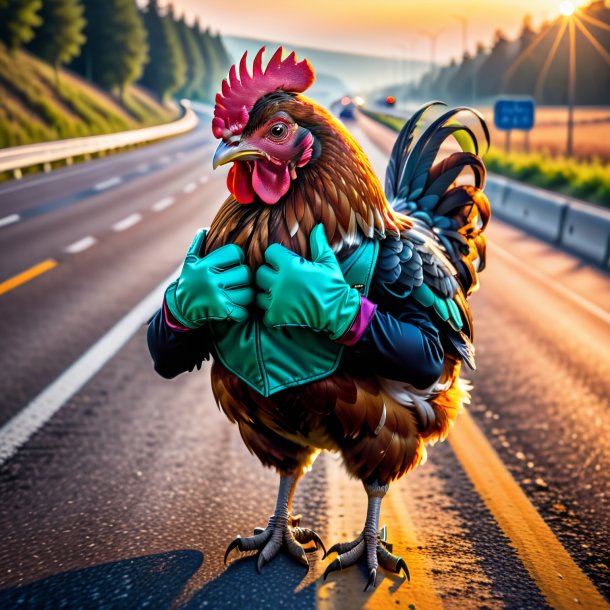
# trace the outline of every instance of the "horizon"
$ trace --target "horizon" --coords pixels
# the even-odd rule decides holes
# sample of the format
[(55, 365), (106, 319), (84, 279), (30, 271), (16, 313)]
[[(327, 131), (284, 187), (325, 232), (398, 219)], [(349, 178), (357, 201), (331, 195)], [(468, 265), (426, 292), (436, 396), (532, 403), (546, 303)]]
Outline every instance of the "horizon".
[[(324, 3), (318, 0), (310, 0), (305, 7), (295, 5), (279, 8), (270, 0), (260, 0), (256, 4), (242, 0), (233, 0), (230, 6), (218, 3), (205, 3), (200, 0), (174, 0), (176, 14), (185, 14), (189, 23), (198, 15), (203, 25), (228, 36), (270, 40), (303, 47), (390, 59), (404, 59), (431, 62), (431, 36), (438, 33), (435, 63), (446, 63), (452, 58), (461, 58), (464, 48), (472, 54), (479, 42), (487, 47), (492, 43), (495, 31), (500, 28), (510, 39), (519, 35), (524, 17), (531, 16), (535, 28), (546, 20), (553, 20), (559, 16), (559, 0), (539, 0), (535, 3), (525, 0), (502, 1), (490, 3), (485, 0), (468, 0), (460, 5), (447, 0), (432, 0), (424, 6), (419, 3), (405, 3), (398, 0), (379, 0), (373, 11), (367, 1), (353, 0), (348, 10), (339, 3)], [(574, 1), (575, 5), (581, 7), (591, 3), (586, 1)], [(466, 46), (464, 47), (464, 19), (466, 23)]]

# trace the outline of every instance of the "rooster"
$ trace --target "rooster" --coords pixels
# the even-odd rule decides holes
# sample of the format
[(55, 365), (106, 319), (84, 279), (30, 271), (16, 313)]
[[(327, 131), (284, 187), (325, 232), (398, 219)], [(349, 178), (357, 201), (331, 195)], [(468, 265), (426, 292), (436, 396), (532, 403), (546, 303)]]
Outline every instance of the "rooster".
[(245, 445), (266, 466), (275, 468), (281, 475), (276, 507), (266, 527), (247, 537), (237, 537), (229, 546), (224, 561), (232, 550), (257, 553), (259, 570), (284, 548), (302, 564), (309, 566), (305, 546), (325, 547), (315, 531), (300, 526), (300, 517), (292, 514), (292, 500), (297, 483), (323, 449), (341, 453), (348, 474), (361, 480), (369, 501), (362, 533), (354, 540), (336, 544), (327, 552), (339, 554), (323, 575), (365, 561), (369, 575), (365, 590), (374, 587), (378, 566), (408, 576), (408, 567), (379, 532), (379, 509), (390, 484), (421, 463), (426, 454), (425, 444), (444, 439), (463, 404), (469, 402), (468, 385), (459, 378), (461, 363), (474, 369), (473, 326), (467, 298), (478, 286), (478, 274), (485, 265), (485, 229), (491, 212), (483, 191), (485, 169), (479, 154), (478, 132), (488, 144), (488, 130), (479, 114), (467, 108), (450, 109), (437, 101), (420, 108), (404, 126), (395, 143), (388, 166), (384, 191), (359, 145), (338, 119), (302, 94), (314, 81), (314, 72), (307, 60), (298, 62), (293, 52), (283, 60), (281, 47), (263, 68), (263, 48), (257, 53), (250, 74), (246, 55), (231, 69), (216, 100), (212, 129), (220, 143), (213, 160), (214, 167), (232, 163), (226, 182), (230, 193), (208, 230), (200, 230), (191, 244), (180, 277), (168, 287), (163, 306), (149, 324), (148, 341), (157, 372), (169, 378), (193, 368), (212, 355), (211, 379), (215, 399), (230, 421), (237, 424)]

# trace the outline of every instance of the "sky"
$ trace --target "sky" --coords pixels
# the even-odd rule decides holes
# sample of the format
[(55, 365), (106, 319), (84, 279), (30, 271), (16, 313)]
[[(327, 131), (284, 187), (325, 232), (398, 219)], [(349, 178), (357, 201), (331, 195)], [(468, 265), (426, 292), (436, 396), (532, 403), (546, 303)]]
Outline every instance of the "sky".
[[(494, 32), (500, 26), (510, 37), (518, 34), (524, 14), (531, 15), (536, 25), (545, 19), (554, 19), (558, 14), (559, 0), (368, 0), (289, 0), (282, 2), (275, 0), (173, 0), (178, 15), (185, 11), (188, 19), (198, 14), (203, 24), (227, 34), (272, 40), (319, 48), (376, 55), (398, 59), (411, 58), (431, 61), (431, 35), (438, 33), (436, 60), (442, 62), (461, 55), (463, 48), (463, 18), (467, 20), (467, 48), (473, 51), (478, 40), (489, 46)], [(580, 6), (586, 2), (575, 0)]]

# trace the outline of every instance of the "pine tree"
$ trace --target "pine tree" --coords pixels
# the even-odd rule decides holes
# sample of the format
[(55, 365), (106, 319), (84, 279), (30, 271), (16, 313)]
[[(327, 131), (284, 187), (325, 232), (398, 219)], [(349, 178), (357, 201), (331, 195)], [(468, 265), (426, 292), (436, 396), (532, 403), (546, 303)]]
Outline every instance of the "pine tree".
[(185, 21), (184, 16), (176, 22), (176, 26), (185, 59), (186, 71), (185, 82), (179, 92), (181, 96), (189, 98), (202, 97), (202, 92), (204, 72), (204, 60), (201, 51), (197, 42), (195, 33)]
[(138, 79), (147, 60), (148, 50), (146, 31), (142, 22), (142, 18), (133, 0), (84, 0), (86, 25), (85, 32), (86, 41), (80, 58), (70, 66), (109, 91), (118, 91), (122, 101), (126, 86)]
[(45, 0), (40, 13), (42, 20), (42, 25), (36, 29), (35, 37), (29, 46), (30, 50), (43, 59), (53, 65), (57, 84), (58, 78), (58, 69), (60, 65), (67, 64), (73, 57), (78, 56), (85, 39), (83, 32), (86, 22), (83, 16), (84, 6), (77, 0)]
[(42, 0), (0, 0), (0, 39), (11, 51), (15, 51), (25, 43), (29, 42), (34, 37), (34, 29), (42, 22), (38, 13), (42, 5)]
[(150, 56), (149, 61), (145, 67), (140, 82), (146, 87), (158, 95), (159, 99), (166, 101), (170, 95), (181, 87), (185, 81), (186, 68), (184, 54), (181, 46), (171, 10), (167, 15), (161, 16), (157, 0), (150, 0), (147, 9), (142, 16), (148, 35), (150, 47)]

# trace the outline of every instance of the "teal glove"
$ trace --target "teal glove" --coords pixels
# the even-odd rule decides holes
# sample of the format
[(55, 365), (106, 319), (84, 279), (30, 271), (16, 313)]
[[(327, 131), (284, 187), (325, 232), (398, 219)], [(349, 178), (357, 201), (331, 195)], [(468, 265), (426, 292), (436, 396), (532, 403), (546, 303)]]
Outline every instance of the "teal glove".
[(168, 287), (165, 296), (166, 305), (176, 320), (185, 327), (193, 329), (202, 326), (207, 320), (231, 320), (237, 322), (244, 322), (248, 316), (247, 307), (254, 301), (254, 291), (251, 285), (251, 270), (244, 264), (244, 254), (241, 248), (234, 244), (225, 245), (204, 257), (199, 256), (206, 234), (202, 228), (196, 235), (189, 249), (179, 278)]
[(308, 261), (279, 244), (270, 245), (265, 252), (266, 265), (262, 265), (256, 272), (256, 284), (260, 291), (256, 298), (257, 305), (265, 311), (263, 322), (267, 327), (286, 326), (303, 326), (329, 333), (332, 340), (337, 340), (348, 331), (358, 313), (360, 305), (360, 296), (357, 290), (350, 287), (345, 280), (338, 262), (326, 239), (323, 225), (319, 224), (311, 231), (310, 242), (312, 261)]

